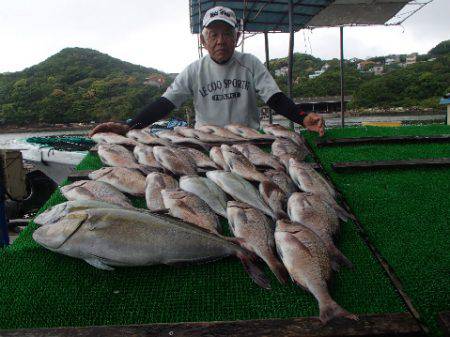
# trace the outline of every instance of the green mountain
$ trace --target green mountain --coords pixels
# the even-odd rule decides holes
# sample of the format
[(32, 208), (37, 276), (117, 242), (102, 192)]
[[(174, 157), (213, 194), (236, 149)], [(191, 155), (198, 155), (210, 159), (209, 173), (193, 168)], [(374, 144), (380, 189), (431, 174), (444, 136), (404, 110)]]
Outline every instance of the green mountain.
[[(157, 70), (128, 63), (91, 49), (75, 48), (67, 48), (36, 65), (19, 72), (0, 74), (0, 121), (4, 123), (24, 124), (37, 123), (87, 122), (92, 121), (122, 120), (132, 116), (144, 105), (162, 94), (165, 88), (172, 80), (169, 76)], [(143, 84), (147, 77), (154, 74), (160, 74), (165, 80), (166, 85), (160, 88)]]

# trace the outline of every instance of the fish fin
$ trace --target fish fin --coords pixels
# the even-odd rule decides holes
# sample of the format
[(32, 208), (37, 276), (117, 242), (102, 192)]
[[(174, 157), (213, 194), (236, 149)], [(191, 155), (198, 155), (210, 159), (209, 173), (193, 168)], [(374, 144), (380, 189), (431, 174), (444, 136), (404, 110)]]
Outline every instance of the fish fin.
[(308, 247), (301, 242), (301, 241), (296, 238), (294, 234), (296, 233), (295, 230), (296, 229), (293, 229), (287, 233), (291, 234), (289, 235), (289, 239), (298, 249), (303, 251), (310, 256), (312, 256), (312, 254)]
[(160, 172), (160, 169), (143, 165), (139, 165), (139, 168), (135, 169), (139, 172), (145, 175), (146, 177), (149, 174), (153, 172)]
[(91, 258), (84, 259), (86, 262), (96, 268), (103, 270), (111, 271), (115, 269), (111, 267), (100, 261), (99, 259), (93, 257)]
[(327, 323), (331, 320), (335, 318), (342, 317), (353, 320), (358, 320), (358, 316), (350, 313), (344, 309), (337, 303), (333, 300), (329, 300), (325, 305), (325, 306), (320, 307), (320, 315), (319, 317), (322, 322), (322, 323), (326, 324)]
[(336, 260), (332, 259), (331, 260), (330, 262), (332, 270), (336, 272), (339, 272), (340, 270), (340, 265)]
[(331, 244), (327, 247), (330, 254), (331, 259), (336, 263), (340, 265), (345, 266), (351, 269), (355, 269), (351, 261), (345, 256), (343, 254), (334, 244)]
[(276, 247), (276, 251), (278, 256), (281, 260), (283, 260), (283, 256), (282, 251), (279, 247), (278, 245), (274, 246)]
[(237, 256), (240, 260), (245, 270), (256, 284), (265, 289), (271, 289), (270, 285), (269, 280), (261, 268), (257, 265), (254, 253), (242, 250), (244, 251), (238, 253)]
[(334, 210), (335, 210), (338, 217), (345, 222), (349, 221), (347, 219), (356, 220), (355, 216), (352, 214), (351, 214), (346, 210), (342, 207), (337, 204), (334, 206)]
[(274, 256), (268, 261), (271, 263), (267, 264), (276, 277), (281, 284), (286, 284), (289, 278), (289, 274), (284, 265)]

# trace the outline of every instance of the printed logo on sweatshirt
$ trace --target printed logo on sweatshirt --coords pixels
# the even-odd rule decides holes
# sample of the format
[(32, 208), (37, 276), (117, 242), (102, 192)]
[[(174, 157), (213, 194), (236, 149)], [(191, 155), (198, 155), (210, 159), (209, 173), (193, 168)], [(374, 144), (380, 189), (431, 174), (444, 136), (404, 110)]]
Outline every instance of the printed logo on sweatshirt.
[(217, 90), (222, 92), (228, 89), (239, 89), (248, 91), (250, 86), (250, 82), (245, 80), (235, 79), (225, 79), (221, 80), (213, 81), (206, 85), (200, 87), (199, 92), (202, 97), (206, 97), (210, 94), (214, 94), (211, 98), (216, 101), (227, 99), (237, 98), (241, 96), (240, 92), (224, 93), (216, 94)]

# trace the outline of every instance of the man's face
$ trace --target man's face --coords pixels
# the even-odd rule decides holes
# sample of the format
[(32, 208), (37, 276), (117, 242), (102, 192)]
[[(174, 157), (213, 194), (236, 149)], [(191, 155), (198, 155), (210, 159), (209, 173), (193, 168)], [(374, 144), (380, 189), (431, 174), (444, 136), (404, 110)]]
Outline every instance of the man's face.
[(207, 50), (212, 59), (218, 63), (223, 63), (229, 60), (232, 56), (236, 45), (237, 37), (234, 29), (228, 23), (217, 21), (210, 24), (207, 28), (206, 36), (202, 36), (201, 39), (204, 46)]

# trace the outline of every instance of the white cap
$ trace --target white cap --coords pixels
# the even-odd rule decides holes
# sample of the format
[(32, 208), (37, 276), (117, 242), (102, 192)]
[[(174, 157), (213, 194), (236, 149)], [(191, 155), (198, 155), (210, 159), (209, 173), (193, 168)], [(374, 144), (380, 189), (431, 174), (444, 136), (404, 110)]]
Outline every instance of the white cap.
[(206, 27), (214, 21), (218, 21), (218, 20), (226, 22), (234, 28), (236, 28), (237, 24), (236, 16), (234, 12), (234, 11), (229, 8), (221, 6), (215, 6), (217, 7), (210, 8), (205, 14), (203, 18), (203, 27)]

